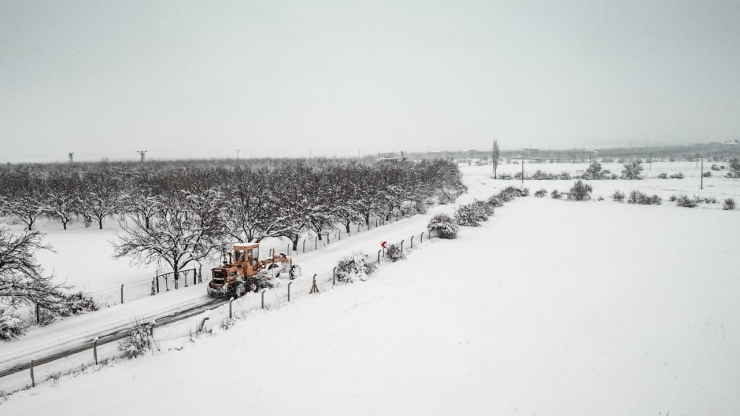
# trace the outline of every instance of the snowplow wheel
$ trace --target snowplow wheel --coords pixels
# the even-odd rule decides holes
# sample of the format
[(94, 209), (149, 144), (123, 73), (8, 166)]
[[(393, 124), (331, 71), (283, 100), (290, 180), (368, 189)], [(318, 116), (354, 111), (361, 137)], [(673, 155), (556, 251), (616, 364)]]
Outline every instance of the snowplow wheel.
[(301, 276), (302, 272), (300, 266), (296, 265), (292, 265), (289, 271), (290, 280), (292, 280), (296, 278)]
[(235, 298), (239, 298), (245, 295), (246, 293), (246, 288), (244, 284), (242, 283), (240, 283), (236, 286), (235, 291)]

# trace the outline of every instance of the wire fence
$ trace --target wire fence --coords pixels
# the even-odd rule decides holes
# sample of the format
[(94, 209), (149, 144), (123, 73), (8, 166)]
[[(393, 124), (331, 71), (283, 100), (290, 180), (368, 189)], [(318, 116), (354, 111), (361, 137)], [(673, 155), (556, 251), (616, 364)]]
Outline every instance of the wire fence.
[[(181, 347), (183, 341), (187, 342), (204, 334), (211, 333), (218, 327), (226, 328), (238, 320), (246, 317), (249, 312), (255, 310), (273, 310), (307, 296), (314, 296), (332, 289), (338, 282), (335, 268), (311, 275), (307, 275), (287, 282), (278, 279), (274, 288), (249, 293), (240, 299), (201, 307), (173, 318), (167, 318), (162, 322), (152, 321), (138, 324), (144, 325), (152, 337), (154, 350), (161, 351)], [(101, 339), (96, 338), (72, 349), (37, 359), (29, 357), (26, 364), (0, 370), (0, 399), (15, 392), (34, 387), (39, 384), (48, 383), (54, 385), (64, 378), (97, 371), (109, 363), (125, 360), (126, 354), (119, 342), (132, 333), (133, 323), (131, 328)], [(408, 253), (432, 236), (426, 231), (393, 243)], [(384, 249), (377, 252), (376, 260), (380, 263), (386, 262), (386, 253)]]

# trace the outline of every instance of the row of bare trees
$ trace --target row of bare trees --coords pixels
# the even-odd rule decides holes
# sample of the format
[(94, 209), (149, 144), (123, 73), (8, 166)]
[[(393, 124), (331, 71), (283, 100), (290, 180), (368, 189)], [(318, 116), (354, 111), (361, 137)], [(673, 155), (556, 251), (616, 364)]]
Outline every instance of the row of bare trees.
[(295, 250), (302, 235), (310, 231), (320, 237), (339, 225), (349, 231), (352, 223), (362, 222), (368, 225), (376, 218), (387, 219), (391, 216), (423, 212), (429, 203), (453, 201), (464, 188), (456, 163), (444, 160), (426, 160), (419, 163), (400, 163), (392, 165), (375, 165), (350, 162), (292, 160), (273, 168), (239, 165), (167, 164), (33, 165), (0, 171), (0, 213), (33, 230), (38, 219), (45, 216), (57, 219), (66, 231), (68, 222), (81, 219), (88, 225), (95, 222), (101, 230), (106, 219), (115, 218), (121, 223), (114, 242), (115, 257), (128, 257), (138, 264), (165, 263), (176, 273), (189, 264), (218, 254), (226, 241), (258, 242), (267, 237), (284, 237), (290, 239)]

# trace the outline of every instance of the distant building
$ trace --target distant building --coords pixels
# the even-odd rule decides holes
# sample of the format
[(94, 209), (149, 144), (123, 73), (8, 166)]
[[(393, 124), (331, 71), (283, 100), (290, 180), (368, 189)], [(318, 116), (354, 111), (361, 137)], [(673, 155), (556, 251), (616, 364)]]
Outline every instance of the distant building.
[(384, 153), (378, 153), (378, 157), (376, 159), (376, 163), (383, 164), (393, 164), (398, 163), (401, 159), (401, 158), (397, 153), (393, 152), (388, 152)]

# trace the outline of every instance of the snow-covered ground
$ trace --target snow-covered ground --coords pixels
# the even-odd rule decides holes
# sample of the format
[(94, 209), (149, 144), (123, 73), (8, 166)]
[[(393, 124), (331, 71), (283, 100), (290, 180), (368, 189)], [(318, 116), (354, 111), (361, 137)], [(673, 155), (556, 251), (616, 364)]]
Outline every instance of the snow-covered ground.
[[(337, 287), (267, 312), (252, 311), (228, 330), (214, 329), (214, 335), (191, 342), (162, 342), (162, 351), (75, 377), (64, 377), (54, 386), (47, 384), (11, 396), (0, 408), (3, 414), (202, 414), (240, 412), (260, 414), (664, 414), (735, 414), (740, 412), (740, 318), (740, 282), (735, 275), (740, 265), (740, 246), (733, 241), (740, 233), (740, 213), (664, 206), (636, 206), (605, 201), (576, 202), (528, 197), (509, 203), (479, 228), (464, 228), (458, 241), (433, 240), (414, 251), (406, 261), (384, 266), (366, 282)], [(343, 251), (356, 248), (373, 251), (379, 240), (393, 241), (419, 232), (428, 218), (421, 216), (357, 236), (303, 258), (304, 273), (331, 268)], [(498, 188), (519, 183), (486, 179), (487, 167), (464, 168), (469, 191), (460, 201), (487, 197)], [(597, 195), (613, 186), (626, 192), (651, 185), (648, 181), (592, 181)], [(531, 181), (527, 187), (567, 190), (573, 181)], [(717, 181), (709, 188), (737, 198), (737, 181)], [(659, 189), (685, 182), (689, 179), (660, 181)], [(242, 308), (254, 298), (236, 301)]]

